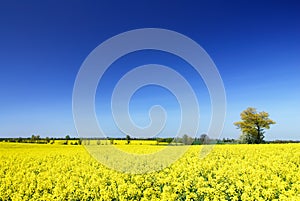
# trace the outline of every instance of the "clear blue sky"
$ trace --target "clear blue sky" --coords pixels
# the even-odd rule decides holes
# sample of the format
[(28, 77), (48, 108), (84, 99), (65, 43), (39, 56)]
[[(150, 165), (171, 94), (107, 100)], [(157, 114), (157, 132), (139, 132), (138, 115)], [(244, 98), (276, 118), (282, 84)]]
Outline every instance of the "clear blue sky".
[[(300, 6), (299, 1), (106, 1), (0, 1), (0, 137), (15, 137), (39, 134), (44, 137), (53, 136), (77, 135), (72, 116), (72, 95), (73, 85), (78, 71), (85, 58), (94, 48), (107, 39), (119, 33), (133, 29), (152, 27), (170, 29), (186, 35), (201, 45), (213, 59), (223, 79), (227, 96), (227, 114), (223, 133), (221, 137), (238, 138), (239, 132), (232, 123), (238, 120), (240, 112), (250, 106), (269, 112), (271, 118), (277, 122), (266, 134), (266, 139), (300, 139), (300, 32)], [(176, 125), (178, 112), (175, 108), (178, 106), (172, 95), (160, 88), (149, 87), (137, 92), (132, 100), (132, 118), (142, 126), (147, 124), (147, 109), (153, 104), (161, 104), (170, 109), (171, 125)], [(183, 71), (181, 60), (160, 52), (142, 52), (130, 55), (124, 60), (120, 59), (104, 79), (115, 81), (120, 74), (116, 66), (142, 65), (154, 60), (158, 63), (170, 66), (186, 75), (194, 86), (203, 84), (200, 78), (194, 78), (192, 71)], [(204, 87), (194, 88), (200, 99), (200, 107), (203, 126), (199, 132), (205, 132), (209, 121), (210, 104), (208, 94)], [(111, 116), (102, 116), (107, 132), (116, 133), (110, 122)], [(97, 111), (103, 111), (108, 107), (101, 98), (97, 93)], [(110, 88), (108, 84), (103, 90), (109, 94)], [(166, 95), (153, 97), (153, 93)]]

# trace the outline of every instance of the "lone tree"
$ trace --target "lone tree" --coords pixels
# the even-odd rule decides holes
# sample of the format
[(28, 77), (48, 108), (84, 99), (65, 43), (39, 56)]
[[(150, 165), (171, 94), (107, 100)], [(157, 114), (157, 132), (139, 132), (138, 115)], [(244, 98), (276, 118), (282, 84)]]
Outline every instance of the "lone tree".
[(130, 135), (126, 135), (127, 144), (131, 144), (130, 143), (131, 138)]
[(269, 129), (271, 124), (275, 124), (276, 122), (270, 119), (268, 113), (263, 111), (261, 112), (257, 112), (255, 108), (249, 107), (240, 114), (241, 118), (241, 121), (235, 122), (234, 125), (239, 129), (241, 129), (242, 133), (241, 140), (249, 144), (258, 144), (263, 142), (265, 130), (263, 129)]
[(194, 139), (186, 134), (184, 134), (182, 138), (182, 143), (185, 145), (191, 145), (193, 143)]
[(206, 134), (202, 134), (199, 139), (201, 145), (202, 144), (208, 144), (209, 142), (209, 136)]

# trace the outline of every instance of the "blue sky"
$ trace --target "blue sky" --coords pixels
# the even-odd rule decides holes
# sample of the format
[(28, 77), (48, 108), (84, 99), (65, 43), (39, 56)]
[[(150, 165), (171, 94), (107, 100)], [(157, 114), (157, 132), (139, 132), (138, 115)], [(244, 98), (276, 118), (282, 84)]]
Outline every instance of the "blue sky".
[[(266, 134), (266, 139), (300, 139), (300, 89), (300, 12), (300, 4), (296, 1), (129, 1), (51, 1), (1, 1), (0, 10), (0, 137), (15, 137), (39, 134), (44, 137), (49, 136), (77, 135), (72, 116), (72, 92), (77, 73), (82, 63), (91, 51), (101, 43), (114, 35), (134, 29), (152, 27), (174, 30), (191, 38), (201, 45), (214, 61), (223, 79), (227, 97), (227, 114), (222, 137), (238, 138), (239, 132), (232, 123), (238, 120), (240, 112), (250, 106), (269, 112), (271, 118), (277, 122)], [(124, 70), (150, 62), (171, 66), (187, 77), (199, 98), (201, 123), (199, 133), (206, 132), (210, 116), (210, 106), (208, 93), (201, 79), (195, 76), (192, 70), (183, 70), (184, 63), (179, 59), (165, 53), (148, 51), (135, 53), (117, 61), (103, 80), (104, 87), (98, 88), (96, 98), (96, 110), (107, 131), (113, 135), (117, 133), (110, 120), (108, 96), (111, 89), (110, 80), (117, 80), (122, 73), (118, 66), (128, 66)], [(150, 86), (135, 93), (130, 106), (133, 120), (142, 126), (148, 125), (148, 108), (154, 104), (161, 104), (169, 113), (170, 118), (167, 132), (175, 130), (178, 114), (177, 103), (173, 96), (162, 88)], [(154, 93), (160, 95), (153, 98)], [(101, 93), (107, 94), (101, 97)]]

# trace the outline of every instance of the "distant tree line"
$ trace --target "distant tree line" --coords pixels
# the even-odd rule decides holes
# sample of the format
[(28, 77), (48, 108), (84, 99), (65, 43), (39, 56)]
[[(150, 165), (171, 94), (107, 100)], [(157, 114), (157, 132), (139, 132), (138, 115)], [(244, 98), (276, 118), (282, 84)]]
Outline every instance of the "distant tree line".
[[(148, 141), (146, 140), (156, 141), (156, 145), (167, 145), (165, 144), (174, 145), (194, 145), (217, 144), (243, 144), (248, 142), (241, 139), (226, 138), (218, 139), (211, 139), (207, 134), (203, 134), (199, 137), (193, 138), (186, 134), (181, 137), (169, 138), (171, 137), (161, 138), (163, 137), (157, 138), (132, 138), (128, 135), (124, 138), (109, 138), (111, 137), (103, 138), (98, 138), (94, 137), (90, 138), (77, 138), (73, 137), (73, 138), (68, 135), (64, 137), (60, 138), (48, 137), (43, 138), (38, 135), (32, 135), (31, 137), (23, 138), (22, 137), (16, 138), (0, 138), (0, 142), (6, 142), (25, 143), (48, 144), (55, 144), (55, 141), (59, 141), (63, 145), (90, 145), (92, 141), (96, 141), (95, 145), (101, 145), (101, 141), (106, 141), (105, 142), (104, 145), (112, 144), (110, 145), (116, 144), (114, 140), (124, 140), (129, 145), (131, 141), (138, 140), (143, 140)], [(300, 143), (300, 141), (286, 140), (275, 140), (273, 141), (263, 141), (260, 143), (267, 143), (265, 144), (274, 143)]]
[(56, 137), (47, 137), (43, 138), (39, 136), (41, 135), (32, 135), (31, 137), (23, 138), (25, 137), (11, 138), (0, 138), (0, 141), (5, 142), (10, 142), (23, 143), (27, 143), (44, 144), (55, 144), (55, 141), (63, 141), (63, 143), (61, 144), (67, 145), (69, 144), (68, 141), (75, 141), (70, 143), (72, 145), (81, 145), (81, 139), (77, 138), (72, 138), (68, 135), (67, 135), (64, 137), (54, 138)]

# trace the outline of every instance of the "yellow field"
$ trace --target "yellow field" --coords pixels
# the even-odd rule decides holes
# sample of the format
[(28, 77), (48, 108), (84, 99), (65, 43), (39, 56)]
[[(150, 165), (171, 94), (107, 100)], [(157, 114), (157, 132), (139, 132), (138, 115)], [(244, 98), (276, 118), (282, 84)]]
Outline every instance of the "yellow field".
[[(217, 145), (203, 160), (198, 157), (202, 146), (192, 146), (185, 155), (172, 165), (160, 171), (147, 174), (135, 175), (121, 173), (107, 168), (89, 155), (84, 146), (40, 145), (34, 144), (0, 143), (0, 200), (300, 200), (300, 144), (264, 145)], [(160, 150), (162, 146), (146, 145), (142, 146), (120, 145), (120, 149), (127, 152), (134, 150), (140, 153), (147, 153), (152, 149), (156, 152)], [(182, 145), (172, 149), (180, 149)]]

